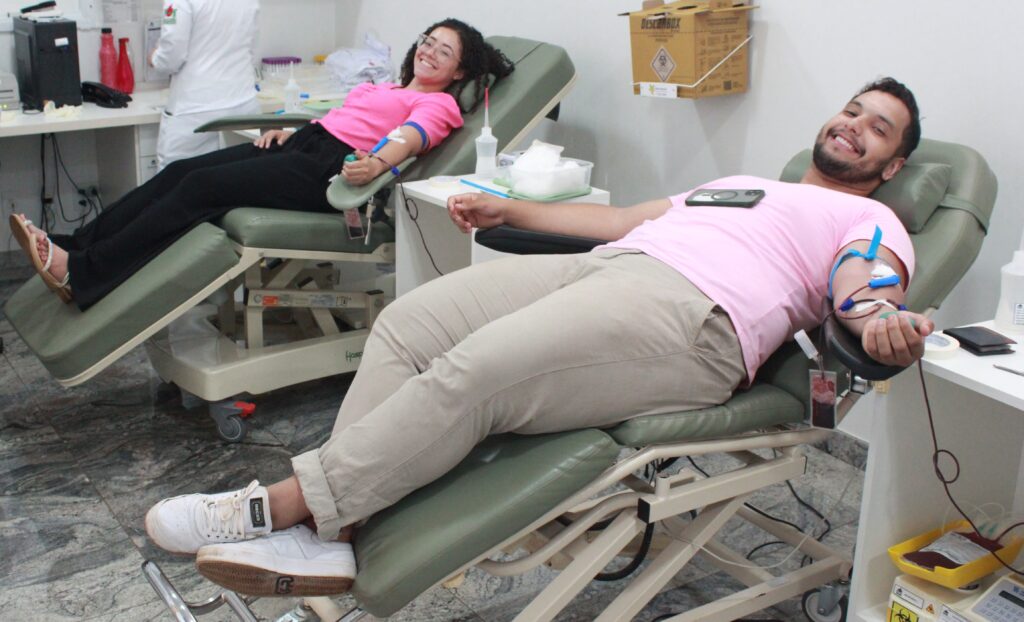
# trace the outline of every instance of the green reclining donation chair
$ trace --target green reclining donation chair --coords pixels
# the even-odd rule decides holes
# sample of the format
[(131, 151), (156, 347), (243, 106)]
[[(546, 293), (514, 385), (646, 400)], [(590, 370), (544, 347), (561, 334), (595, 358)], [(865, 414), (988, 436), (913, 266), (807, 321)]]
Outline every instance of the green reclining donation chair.
[[(343, 617), (348, 622), (369, 613), (380, 618), (393, 615), (429, 588), (475, 567), (497, 576), (519, 575), (545, 563), (561, 572), (515, 619), (532, 622), (551, 619), (617, 556), (641, 558), (646, 550), (648, 564), (627, 564), (635, 576), (597, 619), (603, 622), (630, 620), (698, 553), (748, 587), (742, 591), (671, 618), (676, 621), (708, 622), (736, 619), (822, 586), (848, 578), (852, 560), (792, 528), (765, 518), (742, 504), (755, 490), (801, 476), (807, 467), (798, 445), (822, 440), (829, 432), (803, 425), (808, 408), (807, 360), (793, 343), (787, 343), (763, 366), (754, 385), (714, 408), (636, 418), (610, 429), (590, 429), (536, 436), (504, 435), (488, 438), (452, 471), (360, 525), (354, 545), (359, 571), (351, 591), (360, 608)], [(996, 193), (996, 179), (984, 160), (968, 147), (924, 139), (901, 173), (873, 195), (894, 210), (912, 235), (918, 266), (906, 300), (909, 308), (926, 313), (936, 309), (974, 260), (983, 241)], [(800, 550), (812, 563), (784, 574), (729, 564), (750, 562), (721, 543), (715, 534), (736, 515)], [(708, 477), (689, 469), (648, 479), (637, 475), (660, 461), (724, 451), (744, 462), (739, 469)], [(841, 372), (840, 359), (862, 377), (882, 379), (901, 370), (873, 364), (846, 333), (831, 327), (827, 366)], [(244, 617), (246, 609), (236, 594), (227, 592), (198, 607), (183, 602), (152, 561), (144, 564), (146, 575), (182, 621), (226, 601)], [(536, 235), (503, 227), (478, 233), (477, 241), (508, 252), (526, 246), (538, 251)], [(810, 163), (810, 151), (797, 155), (784, 169), (782, 180), (798, 181)], [(843, 371), (844, 406), (848, 409), (866, 383)], [(329, 620), (341, 617), (328, 598), (308, 598), (307, 603)], [(845, 600), (833, 597), (826, 618), (841, 620)], [(576, 243), (554, 235), (558, 253), (578, 248)]]
[[(350, 239), (342, 210), (361, 208), (395, 178), (384, 174), (365, 187), (353, 188), (339, 178), (329, 187), (328, 198), (339, 214), (253, 208), (234, 209), (216, 222), (199, 224), (86, 312), (60, 302), (36, 276), (13, 295), (3, 309), (16, 331), (54, 377), (65, 387), (86, 382), (143, 341), (159, 377), (210, 404), (222, 438), (239, 442), (247, 430), (229, 398), (242, 393), (255, 394), (357, 369), (368, 330), (387, 297), (373, 284), (357, 283), (347, 292), (338, 281), (360, 281), (357, 265), (394, 264), (395, 230), (383, 222), (372, 223), (369, 241)], [(502, 149), (516, 145), (531, 128), (553, 112), (575, 82), (575, 68), (563, 48), (526, 39), (496, 36), (486, 39), (514, 62), (516, 71), (493, 87), (489, 119)], [(464, 116), (465, 125), (423, 157), (402, 162), (405, 181), (441, 174), (460, 174), (472, 170), (475, 159), (474, 140), (484, 122), (482, 108)], [(232, 117), (209, 124), (205, 129), (276, 127), (308, 122), (307, 115), (264, 115), (256, 117)], [(236, 310), (235, 291), (244, 285), (242, 308)], [(471, 103), (473, 94), (462, 93)]]

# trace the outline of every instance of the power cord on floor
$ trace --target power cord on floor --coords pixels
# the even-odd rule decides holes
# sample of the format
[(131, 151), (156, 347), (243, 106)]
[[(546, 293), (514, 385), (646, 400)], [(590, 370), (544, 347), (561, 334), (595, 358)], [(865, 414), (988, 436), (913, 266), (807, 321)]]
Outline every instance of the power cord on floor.
[[(633, 558), (627, 565), (616, 571), (600, 573), (593, 578), (598, 581), (616, 581), (631, 575), (645, 561), (653, 537), (654, 523), (648, 523), (641, 544)], [(659, 474), (676, 462), (676, 457), (644, 466), (644, 476), (650, 483)], [(766, 518), (787, 525), (801, 533), (805, 533), (801, 527), (789, 521), (774, 516), (746, 502), (746, 507)], [(818, 540), (831, 530), (831, 524), (824, 515), (797, 495), (791, 485), (790, 490), (801, 504), (807, 506), (827, 527)], [(796, 546), (793, 551), (778, 563), (771, 566), (751, 565), (747, 567), (770, 568), (782, 565), (800, 549)], [(601, 531), (611, 523), (610, 518), (589, 527), (588, 531)], [(688, 460), (693, 467), (706, 478), (712, 477), (693, 460), (689, 455)], [(704, 548), (699, 547), (708, 554), (726, 563), (735, 564), (721, 558)], [(572, 521), (564, 517), (556, 519), (565, 526), (571, 525)], [(839, 501), (844, 497), (853, 478), (851, 477), (843, 491)], [(777, 542), (771, 542), (758, 546), (755, 550), (763, 547)], [(808, 532), (804, 539), (811, 537)]]
[[(803, 528), (787, 520), (776, 517), (754, 506), (748, 502), (743, 503), (747, 508), (764, 517), (779, 523), (784, 524), (804, 534)], [(708, 472), (699, 466), (692, 457), (688, 456), (687, 458), (691, 465), (702, 475), (706, 478), (712, 477), (708, 473)], [(764, 543), (766, 545), (772, 543)]]

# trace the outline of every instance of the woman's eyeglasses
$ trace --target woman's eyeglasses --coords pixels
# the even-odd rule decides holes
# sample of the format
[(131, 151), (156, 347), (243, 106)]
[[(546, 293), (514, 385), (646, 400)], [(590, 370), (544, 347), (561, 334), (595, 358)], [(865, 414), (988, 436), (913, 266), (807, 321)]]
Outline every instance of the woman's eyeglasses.
[(417, 39), (417, 46), (427, 51), (431, 51), (444, 62), (450, 62), (455, 60), (455, 52), (449, 45), (445, 44), (439, 43), (437, 39), (431, 36), (422, 33)]

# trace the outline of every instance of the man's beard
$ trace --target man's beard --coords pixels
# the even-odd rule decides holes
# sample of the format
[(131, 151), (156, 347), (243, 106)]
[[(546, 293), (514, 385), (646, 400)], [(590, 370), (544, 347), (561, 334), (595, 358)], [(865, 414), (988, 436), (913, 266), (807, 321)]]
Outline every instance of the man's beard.
[(828, 134), (816, 141), (812, 153), (812, 159), (816, 168), (827, 177), (844, 183), (857, 184), (871, 181), (880, 180), (887, 163), (880, 164), (877, 169), (871, 170), (859, 169), (849, 163), (841, 161), (833, 157), (825, 151), (824, 146)]

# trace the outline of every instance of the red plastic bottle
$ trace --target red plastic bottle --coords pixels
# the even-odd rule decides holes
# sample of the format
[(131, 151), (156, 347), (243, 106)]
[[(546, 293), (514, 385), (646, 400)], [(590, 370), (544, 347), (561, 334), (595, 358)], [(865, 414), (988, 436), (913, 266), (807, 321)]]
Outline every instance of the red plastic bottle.
[(134, 89), (134, 75), (128, 51), (128, 46), (129, 38), (119, 38), (119, 53), (116, 76), (116, 88), (124, 93), (131, 94)]
[(117, 53), (114, 47), (112, 32), (111, 28), (102, 28), (101, 33), (101, 44), (99, 53), (100, 67), (100, 80), (102, 84), (113, 88), (117, 88), (116, 79)]

